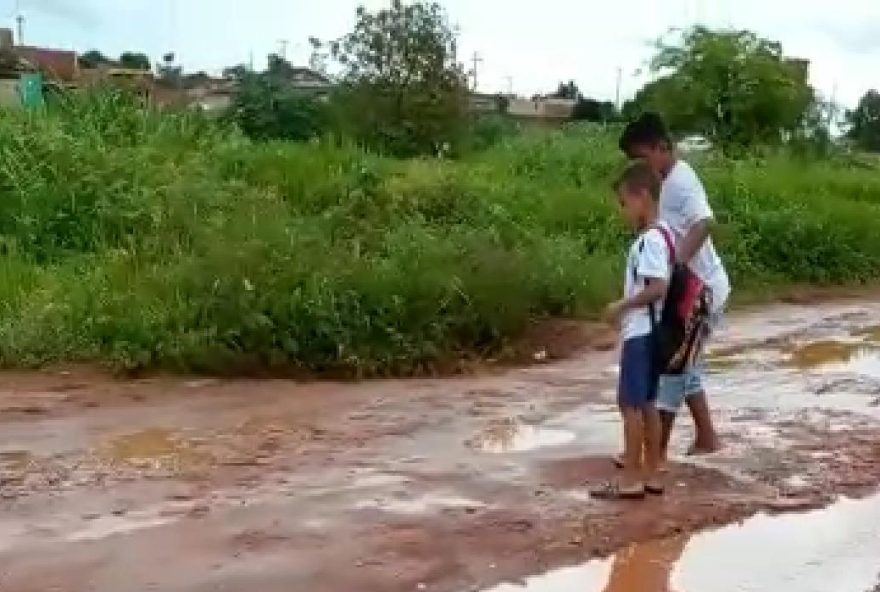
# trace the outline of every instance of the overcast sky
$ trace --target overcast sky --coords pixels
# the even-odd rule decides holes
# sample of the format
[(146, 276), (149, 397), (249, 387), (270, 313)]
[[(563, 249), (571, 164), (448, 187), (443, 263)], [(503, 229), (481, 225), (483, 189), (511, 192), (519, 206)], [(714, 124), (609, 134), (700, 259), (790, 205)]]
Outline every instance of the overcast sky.
[[(461, 59), (469, 58), (475, 51), (480, 53), (480, 91), (513, 91), (527, 95), (553, 89), (559, 80), (574, 78), (585, 94), (613, 100), (618, 67), (622, 70), (622, 94), (627, 98), (645, 81), (638, 73), (651, 54), (650, 42), (671, 28), (699, 23), (752, 29), (782, 42), (788, 54), (810, 59), (812, 82), (827, 98), (836, 86), (838, 101), (852, 106), (867, 89), (880, 86), (880, 0), (520, 0), (443, 0), (452, 20), (461, 30)], [(52, 47), (71, 48), (81, 51), (96, 47), (113, 56), (127, 49), (147, 51), (154, 59), (173, 50), (187, 70), (219, 71), (223, 66), (246, 62), (252, 53), (258, 66), (268, 52), (279, 50), (281, 40), (289, 40), (288, 58), (304, 65), (309, 57), (308, 37), (336, 38), (350, 29), (359, 2), (371, 8), (383, 6), (388, 0), (138, 0), (18, 0), (25, 21), (25, 43)], [(0, 0), (1, 16), (11, 27), (14, 23), (16, 0)]]

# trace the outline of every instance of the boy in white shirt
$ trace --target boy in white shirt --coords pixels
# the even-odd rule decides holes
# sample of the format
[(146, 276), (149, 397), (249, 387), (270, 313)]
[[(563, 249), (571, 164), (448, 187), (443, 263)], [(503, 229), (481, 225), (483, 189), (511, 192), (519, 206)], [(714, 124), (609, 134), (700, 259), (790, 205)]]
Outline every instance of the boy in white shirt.
[(621, 481), (605, 483), (591, 491), (592, 496), (604, 499), (644, 499), (647, 493), (661, 495), (664, 487), (656, 480), (660, 457), (661, 429), (660, 417), (655, 404), (659, 376), (655, 371), (654, 331), (659, 322), (671, 272), (673, 256), (667, 236), (671, 231), (658, 220), (658, 203), (660, 195), (660, 179), (647, 163), (637, 162), (628, 167), (615, 187), (624, 218), (638, 236), (629, 248), (624, 281), (624, 298), (609, 305), (606, 311), (607, 320), (619, 325), (622, 340), (618, 394), (618, 401), (623, 419), (625, 450), (624, 472)]
[[(676, 256), (679, 263), (687, 264), (695, 275), (709, 288), (711, 295), (711, 328), (717, 327), (732, 290), (728, 276), (710, 238), (714, 218), (705, 190), (694, 170), (685, 162), (677, 158), (671, 139), (661, 118), (657, 114), (647, 113), (628, 125), (621, 138), (620, 147), (629, 158), (643, 160), (663, 179), (658, 216), (671, 227), (676, 241)], [(657, 405), (661, 412), (663, 426), (662, 459), (665, 463), (667, 448), (675, 417), (683, 402), (687, 403), (694, 420), (696, 436), (689, 454), (704, 454), (716, 451), (720, 446), (713, 424), (703, 383), (703, 363), (698, 363), (682, 376), (663, 376), (660, 381)]]

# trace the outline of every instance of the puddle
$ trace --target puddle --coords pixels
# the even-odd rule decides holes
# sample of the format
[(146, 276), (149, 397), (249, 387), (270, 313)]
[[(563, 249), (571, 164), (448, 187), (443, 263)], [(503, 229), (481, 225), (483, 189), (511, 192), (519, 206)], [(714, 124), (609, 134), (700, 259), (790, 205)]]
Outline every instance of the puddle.
[(113, 439), (105, 451), (105, 457), (115, 464), (122, 464), (143, 469), (165, 470), (177, 472), (210, 464), (213, 458), (209, 453), (197, 450), (192, 443), (179, 437), (172, 430), (152, 428)]
[(482, 508), (486, 505), (480, 501), (453, 495), (448, 495), (437, 493), (429, 493), (416, 498), (388, 498), (359, 501), (354, 508), (359, 510), (370, 509), (377, 509), (387, 512), (408, 515), (417, 515), (445, 509), (471, 509)]
[(32, 462), (33, 458), (30, 452), (22, 450), (5, 450), (0, 452), (0, 468), (7, 468), (13, 470), (23, 470), (29, 466)]
[(81, 542), (101, 540), (116, 535), (165, 525), (174, 521), (173, 517), (166, 517), (146, 515), (142, 516), (133, 515), (124, 517), (118, 516), (104, 516), (91, 521), (87, 527), (76, 531), (68, 535), (65, 540), (72, 542)]
[(780, 516), (759, 515), (739, 525), (695, 535), (691, 538), (683, 536), (632, 546), (621, 551), (613, 558), (594, 561), (582, 566), (561, 569), (514, 584), (503, 584), (484, 592), (711, 592), (777, 592), (784, 589), (802, 592), (865, 592), (876, 589), (880, 581), (880, 495), (863, 500), (843, 500), (824, 510)]
[(497, 423), (491, 426), (471, 442), (474, 447), (484, 452), (499, 453), (526, 452), (546, 447), (561, 446), (573, 442), (576, 438), (576, 434), (571, 431), (539, 427), (510, 420)]

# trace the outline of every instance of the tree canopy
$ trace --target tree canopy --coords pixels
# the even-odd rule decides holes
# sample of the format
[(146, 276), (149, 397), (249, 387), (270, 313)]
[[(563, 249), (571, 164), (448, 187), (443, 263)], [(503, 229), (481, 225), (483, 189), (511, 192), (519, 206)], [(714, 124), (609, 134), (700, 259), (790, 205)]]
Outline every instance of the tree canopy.
[(373, 13), (362, 7), (358, 9), (355, 27), (351, 33), (331, 44), (331, 55), (342, 68), (340, 91), (337, 99), (344, 107), (341, 112), (349, 115), (347, 124), (354, 136), (374, 147), (398, 155), (435, 154), (458, 143), (467, 121), (467, 86), (465, 73), (457, 58), (456, 33), (451, 26), (443, 9), (438, 3), (421, 1), (409, 3), (393, 0), (388, 8)]
[(123, 68), (138, 70), (148, 71), (152, 69), (150, 58), (146, 54), (138, 52), (124, 52), (120, 57), (118, 61), (119, 65)]
[(624, 114), (631, 116), (641, 111), (651, 110), (661, 112), (673, 130), (688, 132), (700, 132), (722, 144), (774, 143), (799, 130), (816, 102), (815, 93), (808, 81), (808, 62), (785, 56), (781, 45), (749, 31), (714, 31), (704, 27), (697, 27), (685, 32), (675, 43), (660, 41), (651, 68), (658, 78), (645, 86), (627, 106)]
[(861, 149), (880, 152), (880, 93), (876, 90), (869, 90), (860, 100), (857, 108), (847, 113), (847, 121), (849, 125), (848, 135)]

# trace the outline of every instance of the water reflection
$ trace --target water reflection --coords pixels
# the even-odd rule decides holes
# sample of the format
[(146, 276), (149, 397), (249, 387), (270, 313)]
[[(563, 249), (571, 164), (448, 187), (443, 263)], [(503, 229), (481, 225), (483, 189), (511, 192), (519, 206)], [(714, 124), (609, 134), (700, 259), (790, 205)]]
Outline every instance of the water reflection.
[(862, 500), (843, 500), (824, 510), (780, 516), (759, 515), (743, 523), (713, 531), (640, 544), (621, 550), (613, 559), (593, 561), (582, 566), (558, 570), (528, 579), (519, 584), (504, 584), (486, 592), (774, 592), (785, 591), (808, 592), (866, 592), (874, 590), (880, 568), (880, 495)]

